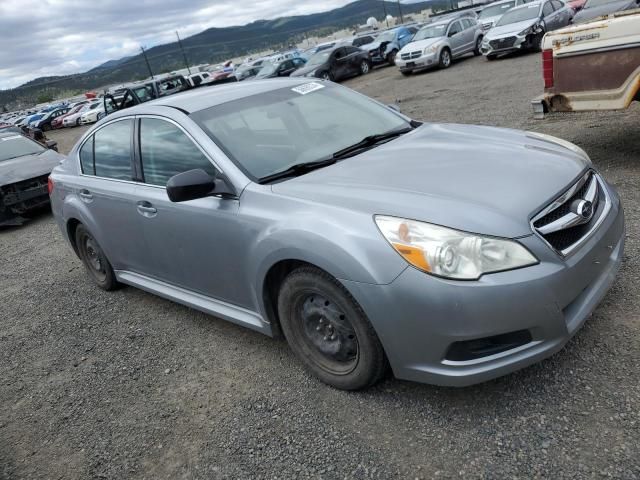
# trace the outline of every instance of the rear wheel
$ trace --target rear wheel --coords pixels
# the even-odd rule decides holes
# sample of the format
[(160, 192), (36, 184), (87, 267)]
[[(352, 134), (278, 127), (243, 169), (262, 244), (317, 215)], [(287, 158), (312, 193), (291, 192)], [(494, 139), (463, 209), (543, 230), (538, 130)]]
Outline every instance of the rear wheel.
[(490, 54), (486, 56), (486, 58), (488, 61), (492, 61), (496, 59), (498, 57), (494, 54)]
[(414, 72), (411, 70), (402, 70), (400, 71), (403, 76), (409, 76)]
[(91, 278), (98, 287), (108, 291), (116, 289), (119, 285), (117, 281), (112, 267), (98, 243), (88, 230), (82, 225), (78, 225), (75, 235), (75, 240), (78, 253), (80, 258), (83, 262)]
[(444, 69), (448, 68), (451, 64), (451, 53), (449, 49), (447, 48), (443, 48), (440, 54), (439, 61), (439, 67)]
[(360, 72), (358, 72), (362, 75), (369, 73), (370, 69), (370, 65), (368, 61), (367, 60), (363, 60), (360, 65)]
[(281, 288), (278, 299), (278, 312), (284, 334), (291, 348), (309, 372), (324, 382), (336, 388), (348, 390), (356, 390), (371, 386), (382, 378), (386, 370), (387, 363), (382, 346), (376, 334), (361, 308), (341, 284), (327, 273), (313, 267), (304, 267), (294, 271), (285, 280)]
[(322, 80), (333, 81), (333, 76), (329, 71), (325, 71), (320, 74), (320, 78), (324, 79)]

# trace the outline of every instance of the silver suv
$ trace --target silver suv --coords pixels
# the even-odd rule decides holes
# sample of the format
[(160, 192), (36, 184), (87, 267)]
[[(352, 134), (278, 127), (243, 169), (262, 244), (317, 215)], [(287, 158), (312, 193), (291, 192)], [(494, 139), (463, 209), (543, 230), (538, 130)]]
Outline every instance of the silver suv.
[(398, 378), (447, 385), (467, 385), (502, 375), (543, 359), (560, 349), (580, 328), (608, 290), (623, 257), (624, 220), (619, 198), (578, 147), (557, 138), (523, 131), (466, 125), (422, 124), (338, 84), (308, 79), (283, 79), (279, 81), (245, 82), (181, 93), (117, 112), (87, 131), (49, 180), (52, 208), (59, 227), (97, 285), (109, 291), (125, 283), (269, 335), (283, 333), (298, 358), (315, 376), (338, 388), (361, 389), (381, 379), (389, 365)]
[(434, 67), (447, 68), (451, 65), (453, 59), (469, 53), (480, 56), (480, 46), (482, 42), (483, 34), (481, 26), (473, 17), (465, 16), (460, 18), (450, 18), (432, 23), (424, 27), (417, 32), (410, 43), (401, 49), (396, 58), (396, 64), (403, 75), (409, 75), (416, 70)]

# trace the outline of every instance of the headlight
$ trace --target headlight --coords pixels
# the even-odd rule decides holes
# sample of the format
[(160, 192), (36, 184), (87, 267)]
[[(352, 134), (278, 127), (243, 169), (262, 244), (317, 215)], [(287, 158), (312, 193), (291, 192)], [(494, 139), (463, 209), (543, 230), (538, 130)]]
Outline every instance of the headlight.
[(522, 31), (517, 35), (519, 36), (525, 36), (530, 34), (533, 33), (533, 27), (530, 27)]
[(484, 274), (514, 269), (537, 264), (538, 260), (522, 245), (514, 241), (472, 234), (428, 223), (387, 216), (376, 216), (375, 221), (382, 234), (391, 245), (408, 263), (425, 272), (446, 278), (464, 280), (476, 280)]
[(527, 136), (558, 145), (571, 151), (577, 154), (583, 158), (587, 167), (592, 165), (592, 163), (589, 156), (583, 149), (572, 143), (562, 139), (549, 135), (530, 131), (526, 131)]

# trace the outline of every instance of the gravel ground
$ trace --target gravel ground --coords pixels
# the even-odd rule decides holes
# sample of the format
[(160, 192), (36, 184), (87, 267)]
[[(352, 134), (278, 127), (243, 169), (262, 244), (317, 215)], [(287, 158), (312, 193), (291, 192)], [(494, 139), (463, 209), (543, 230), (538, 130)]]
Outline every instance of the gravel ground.
[[(388, 103), (396, 102), (412, 117), (433, 121), (475, 123), (536, 130), (559, 136), (583, 146), (609, 181), (618, 188), (626, 208), (628, 233), (626, 258), (614, 287), (579, 334), (558, 355), (524, 370), (478, 386), (461, 389), (440, 388), (389, 379), (367, 392), (349, 393), (333, 390), (306, 375), (285, 344), (128, 287), (109, 294), (91, 286), (78, 259), (63, 242), (49, 213), (40, 214), (24, 227), (0, 232), (0, 319), (0, 478), (187, 478), (576, 478), (640, 478), (640, 304), (639, 219), (640, 205), (640, 104), (625, 112), (558, 116), (541, 122), (532, 119), (528, 100), (541, 91), (539, 55), (525, 55), (489, 63), (480, 57), (462, 60), (447, 71), (435, 71), (404, 78), (394, 69), (380, 69), (345, 84)], [(50, 133), (65, 152), (80, 133), (80, 128)]]

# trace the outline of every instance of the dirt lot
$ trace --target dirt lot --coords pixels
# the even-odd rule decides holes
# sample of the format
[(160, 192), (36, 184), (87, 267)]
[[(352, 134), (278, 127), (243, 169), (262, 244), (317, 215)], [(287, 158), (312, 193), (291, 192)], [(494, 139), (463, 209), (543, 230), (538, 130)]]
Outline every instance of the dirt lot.
[[(381, 69), (345, 84), (388, 103), (398, 102), (406, 114), (429, 121), (475, 123), (536, 130), (560, 136), (583, 147), (610, 182), (618, 188), (626, 208), (628, 234), (626, 259), (613, 289), (577, 336), (560, 353), (536, 366), (488, 383), (464, 389), (439, 388), (390, 379), (364, 393), (347, 393), (328, 388), (305, 374), (283, 341), (276, 341), (129, 287), (110, 294), (91, 286), (80, 263), (63, 242), (50, 214), (42, 214), (24, 227), (0, 232), (0, 378), (0, 478), (384, 478), (640, 478), (640, 241), (640, 104), (625, 112), (560, 116), (541, 122), (532, 119), (528, 100), (541, 90), (539, 55), (527, 55), (489, 63), (482, 58), (467, 58), (448, 69), (403, 78), (395, 69)], [(67, 150), (81, 131), (76, 129), (50, 134)]]

